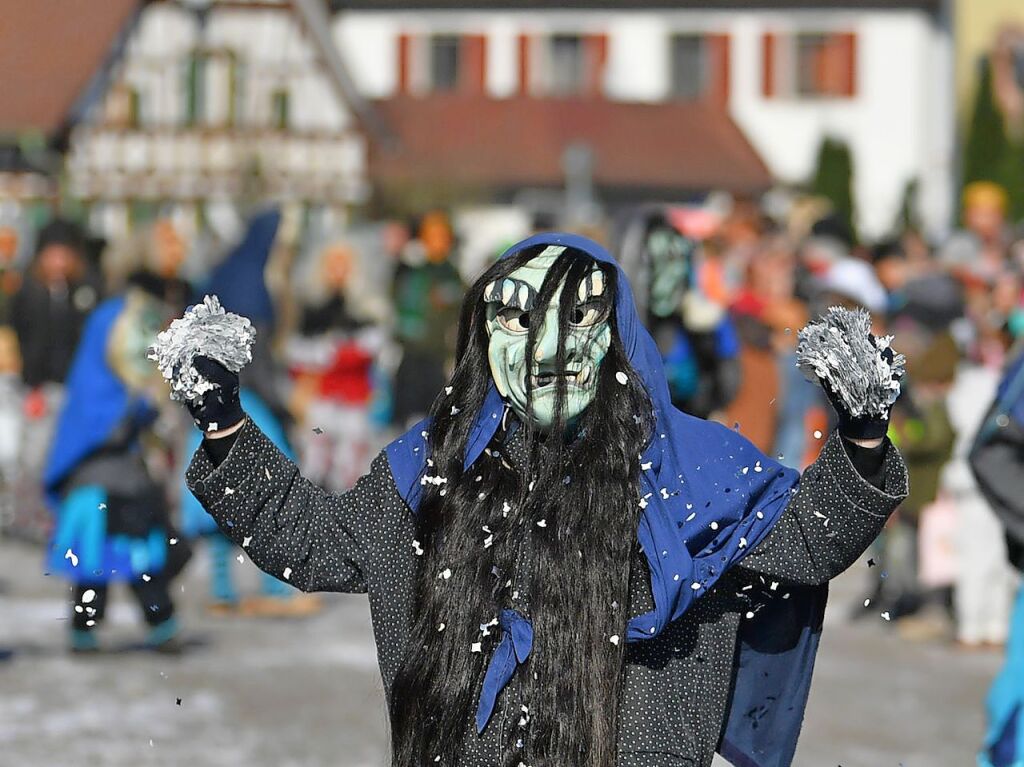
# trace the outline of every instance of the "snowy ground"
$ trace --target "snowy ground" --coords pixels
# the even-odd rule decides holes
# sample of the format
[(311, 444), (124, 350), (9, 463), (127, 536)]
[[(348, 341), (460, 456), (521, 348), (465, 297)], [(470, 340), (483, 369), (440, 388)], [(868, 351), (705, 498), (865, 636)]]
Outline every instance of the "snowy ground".
[[(175, 589), (192, 650), (181, 658), (167, 658), (136, 649), (142, 635), (134, 605), (119, 591), (102, 638), (119, 652), (86, 659), (71, 658), (64, 651), (68, 595), (63, 583), (41, 576), (37, 549), (0, 542), (0, 649), (14, 650), (13, 658), (0, 664), (0, 764), (21, 767), (145, 767), (167, 765), (194, 767), (367, 767), (385, 764), (383, 702), (364, 597), (331, 596), (320, 615), (299, 622), (208, 618), (202, 613), (204, 553)], [(1000, 660), (994, 655), (964, 655), (941, 645), (918, 645), (901, 642), (879, 616), (851, 625), (843, 617), (865, 576), (861, 565), (836, 583), (796, 766), (804, 767), (969, 767), (983, 729), (982, 698)]]

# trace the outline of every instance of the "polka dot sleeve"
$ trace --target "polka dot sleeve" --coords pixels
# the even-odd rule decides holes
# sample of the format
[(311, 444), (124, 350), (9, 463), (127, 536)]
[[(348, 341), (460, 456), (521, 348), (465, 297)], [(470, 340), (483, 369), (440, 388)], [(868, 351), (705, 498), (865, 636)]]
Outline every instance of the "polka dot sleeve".
[(890, 515), (906, 496), (908, 487), (906, 468), (897, 449), (889, 444), (880, 473), (884, 477), (883, 488), (875, 487), (858, 473), (842, 444), (840, 435), (835, 431), (823, 448), (817, 460), (803, 472), (798, 490), (766, 539), (739, 564), (743, 570), (794, 583), (816, 585), (825, 583), (853, 564), (881, 531)]
[(215, 467), (205, 449), (197, 450), (185, 476), (188, 486), (228, 537), (242, 547), (258, 567), (304, 591), (366, 592), (367, 588), (366, 565), (375, 532), (389, 527), (389, 521), (380, 519), (381, 514), (401, 515), (403, 510), (376, 502), (382, 497), (395, 494), (384, 456), (378, 456), (370, 470), (348, 493), (331, 495), (302, 477), (296, 466), (272, 444), (252, 421), (247, 421), (224, 461)]

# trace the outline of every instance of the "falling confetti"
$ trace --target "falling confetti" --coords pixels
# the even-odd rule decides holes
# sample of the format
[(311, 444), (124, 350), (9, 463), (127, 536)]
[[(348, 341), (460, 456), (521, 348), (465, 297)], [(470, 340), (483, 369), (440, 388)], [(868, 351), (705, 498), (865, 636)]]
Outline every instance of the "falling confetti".
[(324, 431), (321, 427), (317, 426), (313, 427), (312, 431), (316, 434), (321, 436), (324, 432)]
[(290, 579), (290, 576), (292, 572), (292, 568), (288, 567), (286, 567), (283, 572), (283, 578), (286, 580)]
[(886, 611), (881, 613), (881, 617), (886, 621), (890, 621), (891, 619), (890, 612)]
[(81, 600), (83, 604), (88, 604), (92, 602), (95, 598), (96, 594), (95, 590), (91, 589), (87, 589), (83, 594)]
[(617, 381), (622, 385), (626, 385), (628, 383), (628, 379), (627, 374), (621, 371), (618, 371), (615, 376)]
[(73, 567), (77, 567), (79, 560), (78, 556), (68, 547), (63, 559), (70, 560)]

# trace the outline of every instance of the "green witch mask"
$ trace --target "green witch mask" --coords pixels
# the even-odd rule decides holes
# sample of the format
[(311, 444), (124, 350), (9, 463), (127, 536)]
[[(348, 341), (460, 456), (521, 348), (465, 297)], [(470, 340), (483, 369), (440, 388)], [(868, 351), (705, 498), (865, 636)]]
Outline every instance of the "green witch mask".
[[(566, 286), (564, 277), (542, 313), (534, 308), (548, 272), (565, 248), (551, 245), (535, 258), (506, 277), (490, 283), (484, 290), (484, 300), (487, 304), (488, 361), (496, 388), (516, 414), (542, 428), (548, 428), (555, 422), (559, 380), (565, 381), (564, 421), (569, 424), (595, 400), (598, 384), (598, 371), (611, 343), (611, 329), (608, 321), (612, 297), (607, 295), (603, 272), (596, 266), (576, 285), (571, 286), (574, 305), (563, 333), (559, 332), (559, 306)], [(531, 361), (527, 360), (530, 323), (538, 323)], [(558, 366), (559, 343), (564, 344), (564, 364)]]

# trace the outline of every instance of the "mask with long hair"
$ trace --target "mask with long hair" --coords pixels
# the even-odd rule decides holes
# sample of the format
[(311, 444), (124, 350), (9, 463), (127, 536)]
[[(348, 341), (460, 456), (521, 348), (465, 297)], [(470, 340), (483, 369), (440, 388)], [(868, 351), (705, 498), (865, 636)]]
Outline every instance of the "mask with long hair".
[[(622, 678), (623, 644), (610, 639), (626, 635), (630, 572), (637, 542), (639, 455), (652, 436), (652, 404), (639, 376), (633, 371), (618, 332), (614, 298), (619, 285), (616, 270), (573, 248), (535, 247), (496, 262), (468, 291), (461, 316), (456, 368), (450, 386), (432, 407), (429, 442), (431, 461), (417, 515), (419, 556), (411, 639), (390, 694), (393, 756), (395, 767), (428, 764), (457, 765), (476, 707), (488, 659), (501, 636), (493, 625), (501, 610), (514, 609), (533, 622), (533, 651), (518, 675), (525, 723), (502, 734), (505, 763), (558, 766), (580, 764), (609, 767), (615, 763), (618, 705)], [(467, 467), (464, 462), (472, 429), (493, 381), (508, 407), (509, 428), (499, 430), (480, 459)]]

